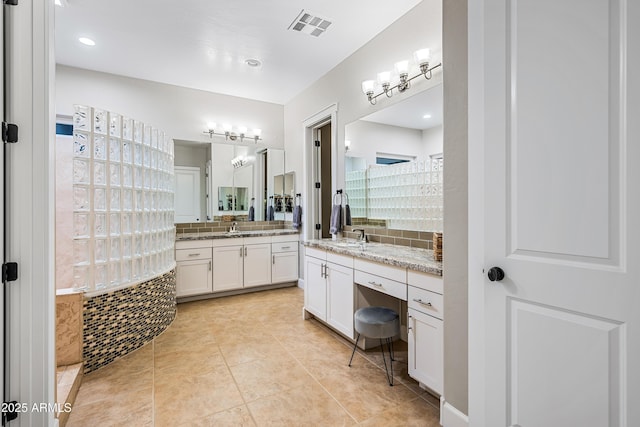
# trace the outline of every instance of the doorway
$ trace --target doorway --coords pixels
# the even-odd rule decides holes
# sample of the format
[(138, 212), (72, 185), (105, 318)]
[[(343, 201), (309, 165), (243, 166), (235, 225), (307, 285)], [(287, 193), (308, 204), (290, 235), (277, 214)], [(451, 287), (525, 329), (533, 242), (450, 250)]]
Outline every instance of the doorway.
[(315, 143), (316, 149), (316, 159), (318, 166), (316, 170), (316, 181), (319, 185), (316, 184), (316, 188), (318, 201), (316, 217), (319, 218), (319, 223), (321, 228), (318, 232), (318, 238), (332, 238), (329, 230), (332, 205), (332, 191), (331, 184), (332, 170), (331, 165), (332, 149), (332, 139), (331, 134), (332, 126), (331, 121), (315, 129), (316, 137)]

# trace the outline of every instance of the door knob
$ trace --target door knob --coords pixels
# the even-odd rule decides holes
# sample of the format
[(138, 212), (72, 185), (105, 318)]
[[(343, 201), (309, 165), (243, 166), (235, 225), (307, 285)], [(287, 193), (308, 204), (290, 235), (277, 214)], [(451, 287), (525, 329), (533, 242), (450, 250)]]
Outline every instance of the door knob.
[(501, 281), (505, 276), (505, 274), (503, 270), (499, 267), (493, 267), (489, 269), (488, 273), (488, 277), (490, 281)]

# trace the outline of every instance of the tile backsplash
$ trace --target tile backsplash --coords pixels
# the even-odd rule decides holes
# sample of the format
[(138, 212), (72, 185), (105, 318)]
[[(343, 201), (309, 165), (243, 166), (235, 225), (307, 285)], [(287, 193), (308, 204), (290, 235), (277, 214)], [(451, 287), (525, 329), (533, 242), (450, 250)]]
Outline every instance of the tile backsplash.
[[(357, 224), (354, 218), (353, 225), (344, 227), (343, 235), (347, 238), (358, 238), (360, 233), (352, 230), (360, 229), (364, 229), (367, 236), (370, 242), (375, 242), (399, 245), (425, 249), (433, 249), (433, 232), (407, 230), (387, 229), (384, 225), (372, 224), (370, 220), (362, 224)], [(378, 222), (384, 223), (384, 220)]]
[[(227, 232), (234, 221), (211, 221), (209, 222), (185, 223), (175, 224), (176, 228), (176, 234), (187, 233), (214, 232)], [(238, 220), (236, 228), (240, 231), (271, 230), (287, 228), (291, 228), (291, 223), (280, 220), (276, 221), (244, 221)]]

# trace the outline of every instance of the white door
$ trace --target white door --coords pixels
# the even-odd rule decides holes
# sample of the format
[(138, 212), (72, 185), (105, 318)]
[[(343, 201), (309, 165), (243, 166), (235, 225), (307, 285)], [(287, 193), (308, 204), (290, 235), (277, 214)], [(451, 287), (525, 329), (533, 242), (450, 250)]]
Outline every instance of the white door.
[[(470, 425), (475, 426), (551, 427), (556, 426), (640, 426), (640, 180), (640, 24), (640, 2), (624, 0), (482, 0), (469, 2), (469, 65), (470, 323)], [(490, 267), (500, 267), (506, 275), (500, 282), (487, 279)]]
[(175, 223), (192, 222), (198, 222), (201, 220), (200, 193), (200, 167), (190, 167), (174, 166), (175, 188), (175, 192), (174, 196), (175, 204)]
[[(3, 282), (3, 289), (0, 293), (0, 383), (2, 386), (1, 393), (3, 398), (2, 403), (8, 400), (5, 395), (6, 388), (4, 376), (5, 366), (4, 356), (5, 350), (4, 346), (5, 326), (5, 311), (4, 288), (7, 284)], [(4, 12), (4, 8), (0, 6), (0, 43), (3, 53), (0, 57), (0, 92), (2, 101), (0, 105), (0, 118), (4, 121), (5, 116), (4, 112), (5, 98), (4, 88), (5, 84), (4, 77)], [(4, 165), (4, 150), (0, 150), (0, 188), (4, 188), (4, 178), (5, 174)], [(0, 227), (0, 242), (3, 242), (0, 246), (0, 260), (4, 261), (4, 250), (5, 244), (4, 227)], [(0, 220), (4, 225), (4, 213), (6, 201), (6, 196), (3, 189), (3, 205), (0, 211)]]

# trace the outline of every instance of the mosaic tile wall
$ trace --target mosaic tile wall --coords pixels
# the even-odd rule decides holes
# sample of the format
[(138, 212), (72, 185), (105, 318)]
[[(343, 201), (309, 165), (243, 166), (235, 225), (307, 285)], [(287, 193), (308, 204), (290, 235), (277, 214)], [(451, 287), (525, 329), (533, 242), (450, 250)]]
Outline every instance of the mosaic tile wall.
[(88, 373), (102, 367), (150, 342), (170, 325), (176, 316), (176, 283), (174, 270), (136, 285), (92, 297), (85, 298), (83, 305), (84, 329), (83, 357), (85, 362), (84, 373)]
[[(177, 237), (182, 233), (215, 232), (227, 232), (234, 221), (207, 221), (209, 222), (189, 223), (179, 223), (175, 224)], [(238, 220), (236, 228), (240, 231), (267, 230), (282, 229), (287, 228), (285, 222), (280, 220), (276, 221), (244, 221)], [(291, 228), (290, 223), (288, 228)]]

